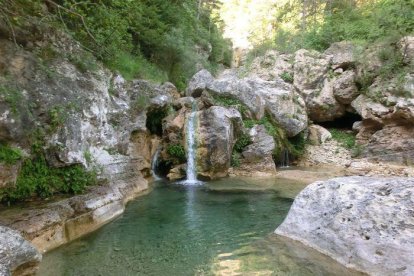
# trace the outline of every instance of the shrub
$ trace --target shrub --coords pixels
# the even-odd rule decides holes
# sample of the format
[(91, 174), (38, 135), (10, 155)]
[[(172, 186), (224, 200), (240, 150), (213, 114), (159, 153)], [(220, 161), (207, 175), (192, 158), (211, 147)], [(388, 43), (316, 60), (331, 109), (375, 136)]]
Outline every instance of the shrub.
[(92, 185), (96, 183), (96, 171), (87, 171), (80, 165), (76, 165), (60, 168), (55, 168), (49, 167), (44, 156), (40, 155), (33, 159), (28, 159), (24, 161), (15, 185), (17, 186), (8, 188), (2, 191), (0, 195), (1, 202), (11, 202), (20, 201), (35, 196), (46, 198), (58, 193), (78, 194), (83, 192), (87, 186)]
[(22, 159), (22, 152), (17, 148), (13, 148), (9, 146), (4, 144), (0, 144), (0, 163), (2, 163), (10, 165), (14, 164), (18, 161)]
[(233, 151), (231, 158), (231, 166), (234, 167), (240, 167), (241, 163), (241, 159), (240, 161), (241, 156), (239, 152), (237, 152)]
[(342, 145), (344, 147), (348, 149), (351, 149), (355, 147), (356, 143), (356, 139), (355, 135), (347, 131), (338, 129), (329, 129), (330, 133), (332, 134), (332, 138)]
[(252, 143), (250, 136), (246, 134), (242, 134), (237, 140), (233, 148), (233, 150), (237, 151), (237, 152), (241, 153), (244, 149), (246, 147)]
[(176, 145), (169, 145), (167, 149), (167, 153), (172, 157), (177, 159), (180, 163), (184, 163), (186, 160), (186, 154), (185, 150), (183, 146), (179, 144), (174, 144)]
[(280, 74), (280, 76), (285, 82), (289, 83), (293, 83), (294, 79), (292, 74), (288, 72), (284, 71), (284, 72)]

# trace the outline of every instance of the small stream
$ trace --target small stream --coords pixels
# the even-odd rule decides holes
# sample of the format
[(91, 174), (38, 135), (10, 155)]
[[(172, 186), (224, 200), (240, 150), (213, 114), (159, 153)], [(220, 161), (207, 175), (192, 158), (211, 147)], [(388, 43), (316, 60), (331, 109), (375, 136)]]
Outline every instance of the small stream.
[[(162, 181), (156, 181), (152, 192), (131, 202), (123, 215), (92, 234), (61, 247), (45, 255), (38, 275), (161, 275), (251, 275), (257, 273), (261, 275), (357, 275), (338, 264), (329, 258), (288, 239), (283, 239), (271, 234), (284, 219), (293, 201), (287, 194), (291, 194), (292, 186), (299, 190), (304, 186), (293, 183), (281, 183), (280, 179), (267, 180), (265, 185), (249, 180), (235, 178), (211, 182), (202, 186), (178, 185)], [(284, 188), (290, 188), (289, 192), (285, 194)]]

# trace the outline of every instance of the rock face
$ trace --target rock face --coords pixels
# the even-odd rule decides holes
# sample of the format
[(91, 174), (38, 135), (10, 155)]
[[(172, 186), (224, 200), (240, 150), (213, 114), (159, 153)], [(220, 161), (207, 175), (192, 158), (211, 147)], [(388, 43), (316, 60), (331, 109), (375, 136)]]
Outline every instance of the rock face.
[(326, 129), (321, 126), (317, 125), (310, 125), (308, 129), (309, 134), (308, 135), (308, 139), (312, 144), (317, 145), (324, 144), (326, 141), (331, 140), (332, 136), (330, 132)]
[(335, 259), (347, 267), (354, 268), (375, 275), (414, 275), (414, 232), (412, 226), (414, 222), (414, 178), (379, 178), (357, 177), (344, 177), (321, 182), (316, 182), (310, 185), (297, 196), (285, 221), (276, 229), (275, 233), (300, 241)]
[(274, 160), (273, 162), (272, 154), (275, 148), (275, 142), (273, 137), (268, 134), (264, 126), (260, 125), (257, 125), (250, 129), (249, 134), (252, 144), (246, 147), (242, 153), (243, 159), (241, 164), (239, 168), (235, 168), (233, 171), (234, 174), (242, 176), (259, 177), (267, 177), (276, 175), (276, 168)]
[[(254, 115), (254, 119), (261, 119), (266, 113), (285, 130), (288, 136), (295, 136), (306, 128), (307, 124), (307, 120), (305, 104), (300, 95), (296, 93), (291, 84), (287, 83), (280, 79), (269, 81), (256, 77), (239, 78), (236, 74), (229, 72), (224, 72), (220, 77), (209, 83), (205, 87), (212, 95), (237, 99), (249, 108)], [(199, 78), (198, 74), (190, 81), (194, 87), (204, 87), (205, 82), (201, 80), (199, 84), (195, 84)], [(186, 91), (190, 96), (197, 92), (193, 88)], [(199, 74), (204, 74), (202, 71)]]
[[(154, 121), (150, 114), (156, 112), (163, 113), (178, 95), (176, 88), (170, 82), (160, 85), (142, 80), (127, 81), (118, 75), (114, 75), (81, 49), (80, 45), (64, 34), (45, 34), (41, 45), (49, 45), (51, 51), (65, 53), (49, 59), (46, 67), (35, 54), (42, 49), (17, 48), (13, 42), (0, 38), (0, 75), (8, 78), (0, 77), (0, 142), (17, 146), (29, 155), (32, 145), (38, 143), (33, 137), (40, 137), (48, 164), (53, 167), (64, 167), (81, 163), (86, 169), (99, 168), (102, 172), (99, 177), (110, 181), (128, 175), (134, 180), (135, 176), (125, 169), (132, 170), (149, 175), (151, 156), (155, 150), (151, 140), (155, 134), (153, 129), (146, 128)], [(8, 166), (0, 175), (0, 186), (4, 186), (6, 182), (12, 187), (16, 179), (18, 167)], [(92, 63), (91, 68), (81, 69), (79, 62)], [(86, 59), (78, 62), (73, 62), (72, 56)]]
[(197, 117), (198, 125), (196, 138), (197, 146), (197, 174), (203, 178), (212, 179), (227, 176), (230, 165), (232, 151), (235, 141), (236, 143), (235, 137), (241, 133), (243, 126), (240, 112), (233, 108), (226, 108), (218, 106), (213, 106), (208, 109), (198, 112)]
[(4, 226), (0, 226), (0, 275), (4, 276), (15, 275), (34, 275), (37, 269), (37, 265), (41, 262), (42, 256), (37, 250), (16, 231)]
[[(113, 176), (112, 180), (114, 184), (110, 185), (92, 187), (88, 193), (45, 205), (22, 213), (8, 214), (7, 210), (0, 214), (0, 224), (9, 227), (18, 231), (28, 240), (41, 252), (46, 252), (91, 232), (123, 213), (126, 203), (148, 189), (148, 182), (139, 173), (139, 164), (130, 165), (129, 161), (123, 164), (128, 166), (123, 169), (121, 160), (119, 160), (119, 164), (110, 166), (108, 169), (112, 169)], [(134, 167), (138, 165), (138, 172)]]

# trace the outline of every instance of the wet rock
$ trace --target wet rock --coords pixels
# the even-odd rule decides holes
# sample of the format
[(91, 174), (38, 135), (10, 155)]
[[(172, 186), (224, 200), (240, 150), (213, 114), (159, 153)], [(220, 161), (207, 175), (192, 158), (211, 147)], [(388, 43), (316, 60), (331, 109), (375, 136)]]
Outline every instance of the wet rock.
[(186, 165), (181, 164), (174, 167), (170, 170), (167, 176), (167, 177), (170, 181), (174, 181), (181, 180), (186, 178)]
[(227, 176), (230, 165), (232, 150), (237, 137), (241, 134), (243, 127), (242, 119), (239, 111), (233, 108), (226, 108), (217, 106), (213, 106), (208, 109), (198, 112), (197, 117), (198, 125), (196, 138), (197, 146), (197, 174), (203, 178), (212, 179)]
[(412, 231), (414, 206), (414, 178), (391, 178), (345, 177), (332, 179), (324, 182), (320, 181), (311, 184), (297, 196), (285, 221), (276, 229), (275, 233), (284, 236), (297, 240), (330, 256), (344, 265), (374, 275), (414, 275), (414, 256), (412, 249), (414, 245), (414, 232)]
[(19, 232), (3, 226), (0, 226), (0, 275), (34, 275), (41, 260), (42, 256), (30, 242), (26, 241), (19, 233)]

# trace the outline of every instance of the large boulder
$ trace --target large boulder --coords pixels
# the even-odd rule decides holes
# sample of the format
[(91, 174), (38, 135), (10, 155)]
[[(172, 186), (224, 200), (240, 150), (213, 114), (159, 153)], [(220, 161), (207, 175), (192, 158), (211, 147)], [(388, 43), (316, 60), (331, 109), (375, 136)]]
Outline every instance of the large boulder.
[(332, 121), (343, 116), (346, 110), (344, 106), (337, 101), (334, 94), (333, 86), (333, 82), (329, 79), (325, 79), (322, 89), (308, 96), (306, 100), (307, 109), (309, 117), (312, 121), (317, 122), (321, 122)]
[(252, 143), (243, 150), (242, 155), (243, 158), (240, 167), (234, 169), (234, 174), (243, 176), (258, 177), (265, 177), (272, 176), (276, 175), (276, 166), (274, 161), (272, 157), (273, 152), (276, 146), (275, 142), (273, 137), (267, 133), (266, 128), (262, 125), (257, 125), (250, 129), (249, 134)]
[(264, 80), (271, 81), (276, 79), (280, 79), (284, 75), (293, 76), (293, 56), (288, 54), (282, 54), (277, 51), (273, 50), (268, 50), (264, 56), (260, 56), (254, 59), (251, 65), (244, 70), (248, 70), (248, 76), (252, 77), (255, 76), (260, 78)]
[(344, 177), (330, 180), (324, 182), (320, 181), (311, 184), (297, 196), (284, 222), (276, 229), (275, 233), (297, 240), (326, 254), (348, 267), (357, 269), (373, 275), (414, 275), (414, 233), (412, 225), (414, 225), (414, 178), (380, 178), (358, 177)]
[(310, 125), (308, 129), (308, 140), (314, 145), (319, 145), (324, 143), (327, 141), (332, 139), (332, 135), (331, 134), (328, 130), (321, 126), (317, 125)]
[(37, 269), (37, 265), (41, 262), (42, 256), (31, 243), (25, 240), (19, 233), (19, 232), (3, 226), (0, 226), (0, 275), (4, 276), (15, 275), (34, 275)]
[(295, 52), (294, 69), (294, 85), (298, 91), (305, 97), (309, 94), (308, 90), (309, 91), (320, 88), (322, 86), (327, 73), (330, 68), (332, 57), (327, 55), (322, 54), (316, 51), (310, 51), (302, 49)]
[(377, 131), (370, 137), (361, 154), (362, 157), (366, 157), (372, 160), (390, 162), (398, 164), (410, 165), (410, 166), (414, 164), (414, 127), (405, 125), (402, 126), (388, 125), (382, 129)]
[(243, 129), (242, 119), (239, 111), (233, 108), (226, 108), (218, 106), (214, 106), (202, 111), (197, 112), (197, 121), (198, 123), (196, 139), (197, 147), (197, 172), (199, 177), (207, 179), (213, 179), (227, 176), (230, 165), (232, 150), (237, 138), (241, 133)]
[(200, 96), (203, 91), (204, 90), (205, 90), (208, 85), (214, 81), (214, 78), (211, 73), (207, 70), (203, 69), (195, 74), (191, 79), (187, 87), (186, 94), (187, 96), (198, 97)]
[(355, 72), (351, 70), (349, 70), (344, 72), (334, 79), (333, 84), (333, 93), (337, 101), (341, 103), (342, 104), (350, 104), (359, 94), (359, 92), (355, 82)]
[(207, 85), (207, 90), (214, 96), (226, 97), (236, 99), (248, 107), (256, 119), (262, 119), (267, 112), (274, 121), (280, 125), (286, 132), (288, 136), (295, 136), (307, 127), (307, 119), (305, 103), (300, 95), (296, 93), (292, 85), (280, 79), (272, 81), (267, 81), (257, 77), (253, 77), (239, 78), (237, 75), (230, 72), (221, 74), (219, 78)]
[(345, 41), (340, 41), (342, 42), (338, 42), (331, 44), (331, 46), (323, 53), (326, 55), (331, 55), (332, 57), (332, 67), (334, 70), (340, 68), (346, 69), (355, 65), (355, 46), (351, 43), (353, 42)]

